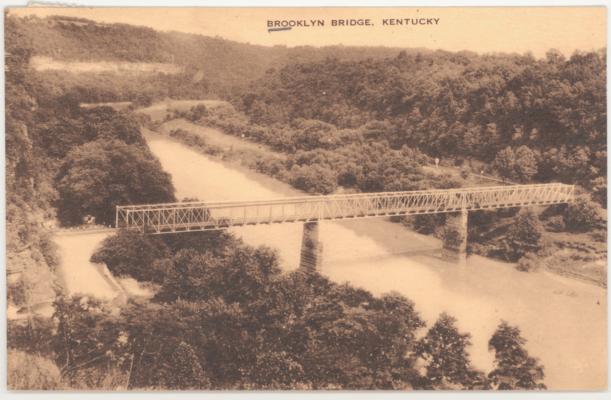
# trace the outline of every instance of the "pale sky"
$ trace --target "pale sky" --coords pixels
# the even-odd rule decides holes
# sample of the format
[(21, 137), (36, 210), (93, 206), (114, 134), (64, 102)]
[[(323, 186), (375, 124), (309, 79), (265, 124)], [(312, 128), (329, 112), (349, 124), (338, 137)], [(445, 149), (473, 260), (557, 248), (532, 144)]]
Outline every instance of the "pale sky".
[[(384, 8), (40, 8), (31, 8), (11, 9), (17, 15), (62, 15), (79, 17), (104, 22), (115, 22), (146, 26), (163, 31), (171, 30), (220, 37), (241, 42), (265, 45), (308, 45), (319, 46), (336, 44), (414, 48), (420, 47), (453, 51), (468, 50), (480, 53), (501, 52), (531, 52), (539, 58), (552, 47), (568, 56), (576, 50), (595, 50), (606, 47), (606, 7), (494, 7)], [(325, 27), (296, 27), (289, 31), (267, 32), (268, 20), (290, 20), (325, 19)], [(398, 19), (411, 18), (436, 18), (439, 22), (428, 25), (406, 26), (383, 26), (383, 19)], [(348, 27), (331, 27), (331, 19), (369, 19), (373, 26)]]

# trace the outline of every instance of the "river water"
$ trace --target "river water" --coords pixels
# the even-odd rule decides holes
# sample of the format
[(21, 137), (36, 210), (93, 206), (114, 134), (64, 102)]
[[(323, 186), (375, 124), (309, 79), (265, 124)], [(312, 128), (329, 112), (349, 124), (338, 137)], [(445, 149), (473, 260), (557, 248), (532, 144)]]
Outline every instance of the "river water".
[[(472, 333), (471, 357), (475, 366), (484, 370), (490, 370), (494, 356), (488, 351), (487, 342), (501, 320), (519, 326), (528, 342), (526, 346), (531, 355), (538, 357), (545, 366), (546, 377), (545, 382), (550, 389), (601, 389), (607, 386), (607, 298), (605, 289), (545, 272), (523, 273), (507, 264), (476, 256), (469, 257), (465, 267), (441, 259), (440, 243), (435, 239), (414, 233), (398, 225), (382, 219), (361, 220), (320, 223), (320, 236), (323, 246), (321, 273), (336, 282), (347, 282), (366, 289), (377, 295), (395, 290), (415, 302), (417, 309), (430, 326), (442, 311), (457, 317), (460, 330)], [(164, 169), (172, 175), (178, 198), (195, 197), (205, 201), (276, 198), (300, 193), (282, 183), (265, 176), (203, 155), (167, 137), (150, 133), (147, 138), (151, 150), (160, 160)], [(238, 228), (231, 229), (251, 245), (266, 245), (277, 249), (283, 268), (288, 271), (297, 268), (300, 250), (302, 227), (299, 223)]]

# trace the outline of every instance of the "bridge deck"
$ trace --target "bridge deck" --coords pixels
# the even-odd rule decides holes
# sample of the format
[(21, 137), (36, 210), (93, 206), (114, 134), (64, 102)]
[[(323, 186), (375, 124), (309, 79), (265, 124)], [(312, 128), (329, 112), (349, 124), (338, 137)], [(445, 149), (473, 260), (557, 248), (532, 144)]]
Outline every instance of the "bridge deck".
[(453, 212), (463, 210), (476, 210), (511, 207), (558, 204), (572, 202), (574, 195), (574, 185), (553, 184), (500, 186), (418, 191), (369, 193), (316, 196), (293, 197), (265, 200), (207, 202), (191, 202), (118, 206), (116, 212), (116, 227), (121, 228), (134, 229), (153, 234), (221, 229), (235, 226), (357, 218)]

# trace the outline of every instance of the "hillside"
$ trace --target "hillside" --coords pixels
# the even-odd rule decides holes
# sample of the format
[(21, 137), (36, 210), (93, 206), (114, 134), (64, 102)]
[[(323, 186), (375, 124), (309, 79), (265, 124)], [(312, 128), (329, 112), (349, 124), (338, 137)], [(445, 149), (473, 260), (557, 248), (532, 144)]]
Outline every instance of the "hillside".
[[(305, 46), (290, 48), (282, 46), (268, 47), (236, 42), (215, 37), (175, 32), (159, 32), (150, 28), (121, 24), (105, 24), (83, 19), (57, 16), (42, 19), (37, 17), (18, 18), (9, 16), (6, 24), (15, 24), (19, 33), (31, 49), (33, 57), (43, 57), (57, 62), (153, 63), (178, 66), (182, 72), (175, 74), (153, 74), (127, 79), (123, 76), (108, 73), (88, 74), (70, 72), (65, 69), (39, 72), (47, 82), (53, 82), (63, 90), (78, 87), (88, 88), (93, 101), (108, 101), (147, 96), (157, 98), (166, 96), (188, 98), (226, 95), (232, 88), (246, 84), (264, 75), (266, 71), (275, 69), (294, 62), (320, 61), (330, 57), (349, 60), (395, 56), (400, 49), (380, 47), (352, 47), (334, 46), (319, 48)], [(101, 74), (104, 83), (100, 84), (95, 83)], [(109, 87), (114, 89), (114, 93), (109, 93)]]
[(597, 199), (604, 205), (604, 178), (606, 174), (606, 114), (605, 77), (606, 61), (603, 53), (596, 52), (575, 54), (569, 58), (550, 50), (546, 59), (538, 60), (526, 55), (481, 55), (438, 51), (424, 54), (410, 54), (403, 52), (392, 58), (345, 61), (331, 58), (320, 62), (296, 63), (267, 74), (233, 99), (233, 103), (250, 117), (251, 122), (270, 126), (274, 124), (293, 124), (297, 119), (319, 120), (341, 129), (354, 129), (373, 123), (379, 125), (371, 138), (386, 141), (395, 149), (407, 145), (447, 160), (483, 162), (486, 169), (493, 170), (504, 178), (514, 181), (559, 181), (578, 184), (596, 192)]

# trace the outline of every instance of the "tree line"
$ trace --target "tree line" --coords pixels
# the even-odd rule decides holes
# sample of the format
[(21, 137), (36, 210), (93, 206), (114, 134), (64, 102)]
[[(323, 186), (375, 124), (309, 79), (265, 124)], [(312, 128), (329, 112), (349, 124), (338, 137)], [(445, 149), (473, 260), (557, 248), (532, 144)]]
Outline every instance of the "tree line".
[(233, 97), (232, 102), (255, 123), (267, 126), (292, 123), (298, 119), (317, 120), (340, 129), (356, 129), (372, 122), (383, 125), (379, 137), (395, 149), (405, 145), (417, 148), (429, 155), (460, 161), (477, 160), (484, 162), (488, 169), (502, 176), (519, 182), (540, 181), (558, 181), (578, 184), (593, 192), (594, 198), (603, 205), (606, 191), (606, 60), (603, 52), (576, 53), (568, 58), (551, 49), (545, 58), (537, 59), (528, 55), (478, 55), (467, 52), (454, 53), (442, 51), (417, 54), (402, 52), (392, 58), (349, 61), (330, 58), (324, 61), (292, 64), (267, 74)]

